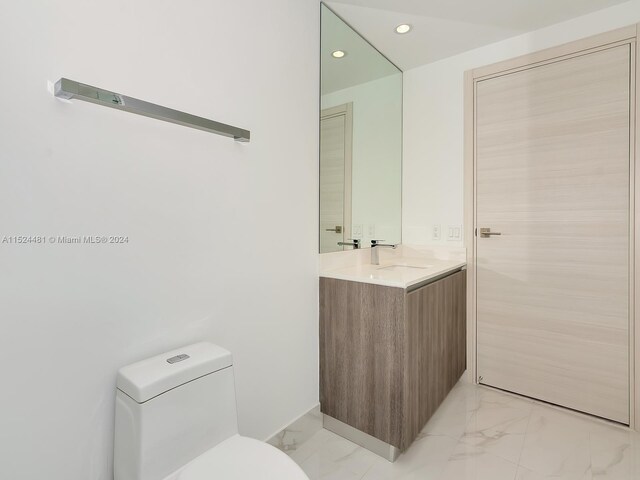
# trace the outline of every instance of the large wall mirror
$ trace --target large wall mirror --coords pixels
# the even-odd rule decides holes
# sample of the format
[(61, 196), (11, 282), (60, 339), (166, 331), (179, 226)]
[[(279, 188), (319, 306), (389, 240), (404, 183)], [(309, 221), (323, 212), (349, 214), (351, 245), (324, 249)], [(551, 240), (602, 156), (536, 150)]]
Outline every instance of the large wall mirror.
[(399, 243), (401, 239), (402, 128), (402, 72), (327, 7), (323, 3), (321, 17), (321, 92), (320, 147), (320, 254), (352, 249), (356, 239), (362, 248), (370, 247), (371, 239), (383, 240), (387, 243)]

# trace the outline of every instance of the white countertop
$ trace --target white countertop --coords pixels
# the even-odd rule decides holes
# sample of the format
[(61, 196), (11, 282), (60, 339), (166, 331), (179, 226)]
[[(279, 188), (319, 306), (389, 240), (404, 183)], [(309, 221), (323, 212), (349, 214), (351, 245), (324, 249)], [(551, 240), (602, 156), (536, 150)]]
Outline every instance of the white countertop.
[(419, 255), (414, 251), (405, 250), (401, 255), (388, 256), (380, 261), (380, 265), (373, 265), (369, 263), (363, 263), (335, 268), (323, 268), (319, 276), (323, 277), (381, 285), (406, 289), (414, 285), (420, 284), (444, 274), (458, 270), (466, 265), (466, 261), (458, 255), (454, 255), (450, 258), (445, 258), (428, 255)]

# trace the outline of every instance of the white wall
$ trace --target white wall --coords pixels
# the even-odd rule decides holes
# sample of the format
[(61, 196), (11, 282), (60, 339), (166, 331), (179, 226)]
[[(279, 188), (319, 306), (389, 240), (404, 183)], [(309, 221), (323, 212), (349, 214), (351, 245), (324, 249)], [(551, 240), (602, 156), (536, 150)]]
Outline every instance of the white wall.
[(352, 192), (352, 226), (361, 225), (362, 235), (357, 235), (352, 228), (352, 237), (363, 239), (363, 246), (369, 246), (371, 239), (383, 239), (388, 242), (399, 243), (401, 239), (402, 162), (402, 74), (398, 74), (323, 95), (321, 99), (321, 108), (324, 109), (353, 102)]
[[(19, 480), (104, 480), (112, 478), (112, 433), (116, 370), (121, 366), (190, 342), (209, 339), (234, 353), (241, 433), (263, 439), (318, 403), (317, 252), (317, 178), (319, 10), (317, 0), (227, 1), (114, 0), (107, 4), (83, 0), (6, 2), (0, 7), (0, 90), (4, 92), (0, 117), (0, 238), (10, 235), (128, 235), (128, 245), (0, 245), (1, 384), (0, 389), (0, 478)], [(239, 144), (226, 138), (80, 102), (69, 104), (52, 98), (46, 83), (63, 76), (253, 130), (251, 144)]]
[[(405, 72), (404, 77), (404, 146), (403, 173), (403, 243), (460, 245), (462, 243), (446, 241), (447, 226), (463, 225), (463, 77), (466, 70), (508, 59), (632, 24), (640, 20), (640, 1), (634, 0), (629, 2), (566, 22), (477, 49)], [(441, 225), (442, 240), (436, 242), (432, 237), (432, 228), (435, 223)]]

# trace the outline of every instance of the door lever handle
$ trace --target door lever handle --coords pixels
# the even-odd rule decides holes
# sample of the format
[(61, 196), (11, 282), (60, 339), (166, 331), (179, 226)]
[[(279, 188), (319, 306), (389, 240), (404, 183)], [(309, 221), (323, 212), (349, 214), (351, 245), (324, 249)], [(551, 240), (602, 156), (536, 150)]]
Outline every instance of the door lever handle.
[(342, 226), (337, 226), (334, 228), (330, 229), (326, 229), (326, 231), (329, 231), (337, 233), (342, 233)]
[(480, 228), (480, 234), (481, 238), (489, 238), (492, 236), (497, 236), (501, 235), (501, 232), (491, 232), (491, 229), (489, 228)]

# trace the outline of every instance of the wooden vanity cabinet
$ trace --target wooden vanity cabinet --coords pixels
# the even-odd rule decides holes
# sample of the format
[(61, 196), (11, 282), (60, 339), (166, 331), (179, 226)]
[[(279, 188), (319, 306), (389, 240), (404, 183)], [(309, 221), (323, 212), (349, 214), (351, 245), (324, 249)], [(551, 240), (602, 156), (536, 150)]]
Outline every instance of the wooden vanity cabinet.
[(466, 369), (466, 271), (459, 271), (414, 290), (320, 277), (320, 400), (323, 413), (404, 451), (410, 445)]

